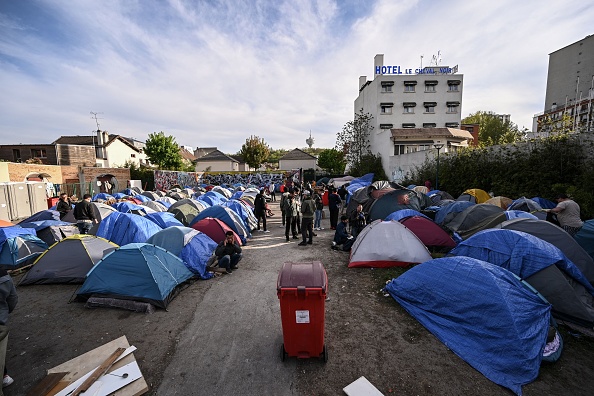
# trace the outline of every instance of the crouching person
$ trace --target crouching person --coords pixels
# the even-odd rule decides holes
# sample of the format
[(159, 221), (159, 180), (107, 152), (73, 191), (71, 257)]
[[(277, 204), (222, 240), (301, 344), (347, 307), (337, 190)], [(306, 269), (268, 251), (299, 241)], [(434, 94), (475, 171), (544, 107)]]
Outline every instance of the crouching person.
[[(348, 252), (351, 248), (355, 240), (355, 238), (349, 234), (347, 230), (348, 224), (348, 218), (346, 215), (342, 215), (338, 224), (336, 228), (334, 239), (332, 243), (332, 249), (337, 250), (342, 250)], [(338, 248), (342, 244), (342, 249)]]
[(225, 269), (225, 274), (231, 274), (233, 270), (239, 269), (237, 265), (242, 258), (242, 250), (240, 246), (235, 242), (234, 235), (233, 231), (227, 231), (225, 239), (219, 243), (215, 251), (215, 255), (217, 256), (218, 260), (218, 266)]

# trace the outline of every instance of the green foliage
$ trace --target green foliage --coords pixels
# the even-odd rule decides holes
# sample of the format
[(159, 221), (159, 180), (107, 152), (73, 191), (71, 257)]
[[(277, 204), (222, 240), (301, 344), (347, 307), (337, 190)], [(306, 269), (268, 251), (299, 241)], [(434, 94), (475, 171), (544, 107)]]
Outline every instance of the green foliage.
[(283, 149), (277, 149), (275, 150), (271, 149), (270, 152), (267, 162), (272, 163), (276, 163), (278, 164), (280, 158), (289, 152), (289, 150)]
[(564, 112), (561, 116), (557, 118), (556, 116), (548, 115), (538, 120), (538, 130), (542, 133), (549, 133), (555, 135), (566, 134), (574, 131), (573, 121), (572, 117), (568, 114)]
[[(439, 190), (445, 190), (456, 198), (468, 188), (477, 188), (514, 199), (524, 196), (530, 198), (537, 196), (552, 200), (559, 193), (566, 193), (574, 198), (581, 208), (583, 217), (590, 218), (594, 217), (594, 159), (587, 157), (588, 143), (581, 143), (578, 137), (569, 135), (557, 135), (550, 138), (527, 142), (518, 147), (513, 144), (499, 147), (486, 147), (475, 149), (466, 149), (455, 155), (446, 154), (440, 156)], [(404, 185), (419, 184), (428, 179), (435, 183), (436, 160), (428, 160), (413, 171), (410, 179), (402, 181)]]
[(265, 143), (264, 139), (253, 135), (246, 139), (246, 142), (242, 146), (241, 150), (239, 151), (239, 155), (241, 155), (246, 163), (251, 167), (255, 169), (259, 168), (261, 164), (267, 161), (270, 154), (270, 150), (269, 146)]
[(358, 177), (362, 176), (368, 173), (374, 173), (374, 180), (388, 180), (383, 168), (380, 154), (376, 155), (370, 153), (362, 156), (360, 160), (352, 165), (349, 171), (350, 176)]
[(364, 113), (362, 108), (359, 112), (355, 114), (354, 120), (346, 123), (341, 132), (337, 133), (337, 139), (335, 149), (344, 153), (347, 163), (352, 165), (361, 163), (362, 159), (365, 155), (371, 154), (370, 149), (369, 136), (374, 127), (371, 122), (374, 117), (369, 113)]
[(123, 167), (130, 169), (130, 174), (131, 180), (141, 180), (142, 185), (144, 190), (154, 190), (154, 170), (150, 168), (141, 166), (140, 167), (135, 163), (127, 160)]
[(343, 174), (346, 166), (345, 156), (342, 152), (335, 149), (327, 149), (320, 152), (318, 158), (318, 166), (326, 171), (326, 172), (334, 174)]
[(179, 147), (175, 141), (174, 136), (166, 136), (162, 131), (158, 133), (151, 133), (146, 141), (146, 146), (144, 150), (148, 157), (150, 162), (158, 167), (158, 169), (167, 170), (181, 170), (183, 167), (183, 162), (182, 157), (179, 151)]
[(516, 142), (521, 140), (523, 136), (520, 132), (515, 124), (509, 121), (504, 122), (493, 112), (479, 111), (472, 114), (462, 120), (462, 124), (480, 124), (479, 137), (479, 145), (483, 147)]

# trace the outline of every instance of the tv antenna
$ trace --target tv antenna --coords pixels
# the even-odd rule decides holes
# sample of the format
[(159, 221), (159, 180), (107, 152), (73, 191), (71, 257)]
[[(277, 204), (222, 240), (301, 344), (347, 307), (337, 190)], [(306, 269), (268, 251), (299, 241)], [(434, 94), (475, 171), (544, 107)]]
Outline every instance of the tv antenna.
[(430, 65), (438, 66), (440, 65), (442, 60), (441, 57), (441, 52), (442, 51), (438, 50), (437, 54), (432, 56), (432, 59)]
[(102, 118), (98, 118), (97, 115), (100, 114), (104, 114), (101, 112), (92, 112), (91, 110), (90, 114), (94, 115), (90, 118), (93, 119), (96, 121), (97, 128), (98, 132), (100, 129), (100, 125), (98, 121), (100, 119), (104, 119)]

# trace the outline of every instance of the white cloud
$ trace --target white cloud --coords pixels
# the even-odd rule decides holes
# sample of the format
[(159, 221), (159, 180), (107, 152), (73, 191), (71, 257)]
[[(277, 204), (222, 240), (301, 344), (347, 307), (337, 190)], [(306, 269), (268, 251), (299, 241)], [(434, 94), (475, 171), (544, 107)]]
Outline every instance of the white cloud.
[(0, 136), (2, 143), (47, 143), (62, 135), (86, 135), (96, 128), (89, 111), (102, 112), (101, 127), (112, 132), (145, 140), (149, 133), (163, 131), (174, 136), (179, 144), (194, 146), (217, 146), (224, 152), (235, 153), (249, 135), (259, 135), (274, 148), (304, 147), (310, 129), (318, 147), (332, 147), (342, 126), (353, 117), (359, 75), (372, 77), (374, 54), (385, 53), (385, 63), (418, 68), (421, 54), (425, 66), (439, 49), (444, 66), (458, 64), (464, 76), (463, 116), (480, 109), (512, 114), (512, 121), (530, 128), (532, 115), (543, 110), (548, 54), (590, 34), (594, 7), (575, 0), (560, 3), (551, 1), (449, 2), (419, 1), (281, 1), (219, 2), (171, 0), (167, 3), (152, 1), (61, 1), (36, 2), (17, 2), (0, 10)]

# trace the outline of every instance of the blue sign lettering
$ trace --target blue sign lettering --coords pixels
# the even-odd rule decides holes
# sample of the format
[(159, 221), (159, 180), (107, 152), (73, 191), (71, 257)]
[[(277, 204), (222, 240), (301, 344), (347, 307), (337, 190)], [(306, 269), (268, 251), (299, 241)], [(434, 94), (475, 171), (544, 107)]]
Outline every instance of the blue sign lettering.
[(401, 69), (401, 66), (375, 66), (375, 74), (381, 75), (388, 74), (447, 74), (453, 74), (457, 73), (457, 66), (453, 68), (445, 67), (426, 67), (422, 69), (414, 69)]

